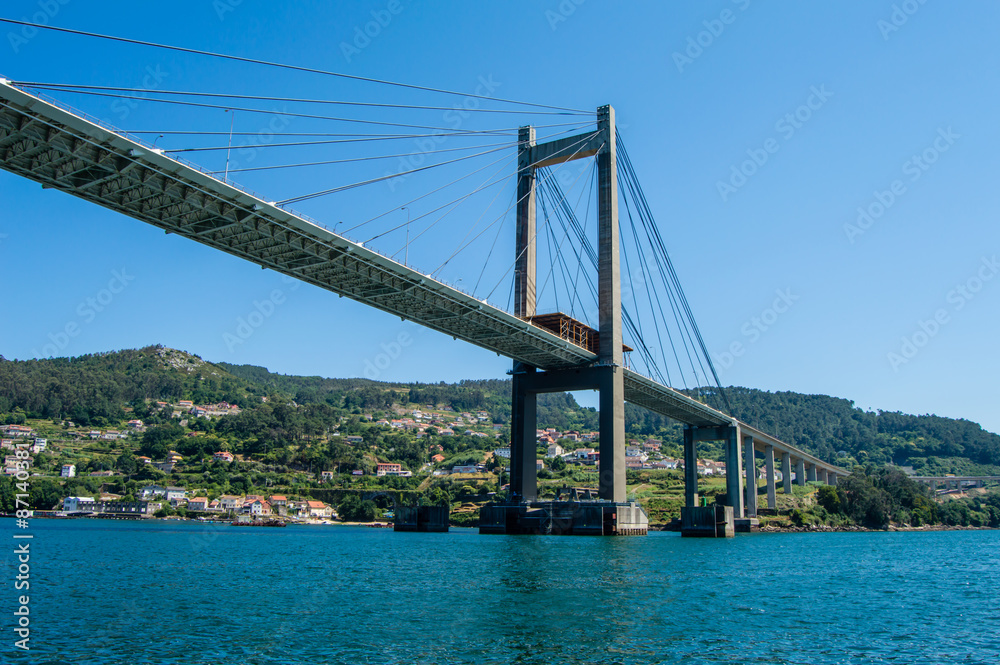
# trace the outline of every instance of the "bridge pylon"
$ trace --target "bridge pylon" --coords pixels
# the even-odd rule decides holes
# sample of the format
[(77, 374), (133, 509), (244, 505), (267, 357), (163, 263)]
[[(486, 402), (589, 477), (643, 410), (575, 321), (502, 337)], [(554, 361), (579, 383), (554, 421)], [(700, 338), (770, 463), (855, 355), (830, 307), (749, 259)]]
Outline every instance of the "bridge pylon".
[[(595, 156), (597, 163), (598, 215), (598, 276), (599, 328), (596, 347), (597, 363), (575, 368), (540, 372), (534, 367), (515, 361), (512, 372), (511, 495), (525, 502), (537, 499), (536, 394), (544, 392), (593, 389), (599, 390), (600, 469), (598, 495), (603, 500), (624, 502), (626, 497), (623, 357), (615, 115), (613, 106), (601, 106), (597, 112), (597, 131), (537, 144), (533, 127), (522, 127), (519, 132), (515, 280), (514, 291), (515, 315), (530, 322), (536, 317), (536, 266), (535, 189), (537, 168)], [(582, 329), (586, 327), (562, 315), (563, 321)]]

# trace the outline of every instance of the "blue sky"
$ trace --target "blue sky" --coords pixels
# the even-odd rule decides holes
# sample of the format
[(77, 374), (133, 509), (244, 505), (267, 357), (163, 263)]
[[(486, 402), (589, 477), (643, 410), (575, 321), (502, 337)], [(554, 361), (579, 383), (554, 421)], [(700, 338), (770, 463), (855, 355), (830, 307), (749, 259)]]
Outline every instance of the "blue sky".
[[(996, 121), (1000, 52), (995, 36), (1000, 7), (988, 2), (765, 3), (758, 1), (685, 3), (519, 2), (496, 3), (302, 2), (292, 8), (255, 0), (172, 2), (170, 14), (142, 3), (53, 2), (5, 2), (2, 16), (30, 20), (33, 15), (55, 25), (390, 80), (580, 109), (614, 104), (622, 135), (724, 384), (845, 396), (862, 407), (969, 418), (1000, 432), (996, 403), (998, 302), (1000, 127)], [(281, 276), (1, 171), (0, 253), (4, 266), (0, 297), (6, 316), (0, 351), (7, 358), (68, 355), (162, 343), (217, 361), (258, 364), (278, 372), (428, 381), (505, 376), (509, 361)], [(36, 34), (4, 23), (0, 48), (0, 76), (13, 80), (446, 106), (476, 101), (46, 32)], [(455, 190), (426, 194), (473, 169), (496, 162), (466, 180), (466, 194), (497, 172), (511, 177), (469, 200), (411, 245), (407, 261), (427, 273), (439, 267), (471, 228), (482, 229), (511, 202), (512, 149), (413, 176), (302, 202), (293, 207), (340, 231), (387, 212), (349, 235), (377, 247), (389, 255), (403, 248), (406, 201), (427, 194), (408, 209), (413, 218), (458, 197)], [(362, 132), (383, 130), (270, 115), (197, 109), (61, 93), (53, 96), (125, 130), (216, 130), (222, 137), (145, 136), (165, 148), (225, 146), (231, 120), (237, 133), (229, 168), (419, 151), (419, 144), (276, 148), (270, 132)], [(506, 307), (514, 240), (510, 219), (502, 220), (438, 273), (447, 282)], [(232, 174), (232, 179), (276, 201), (396, 171), (399, 161)], [(563, 123), (580, 119), (526, 114), (458, 116), (441, 111), (325, 109), (326, 113), (392, 122), (484, 129)], [(258, 308), (271, 312), (246, 340), (232, 344), (238, 325)], [(510, 136), (438, 139), (439, 150), (510, 140)], [(211, 171), (225, 169), (224, 150), (183, 154)], [(566, 169), (580, 194), (590, 172)], [(382, 369), (371, 369), (381, 353), (394, 356)], [(79, 335), (63, 338), (66, 324), (78, 325)]]

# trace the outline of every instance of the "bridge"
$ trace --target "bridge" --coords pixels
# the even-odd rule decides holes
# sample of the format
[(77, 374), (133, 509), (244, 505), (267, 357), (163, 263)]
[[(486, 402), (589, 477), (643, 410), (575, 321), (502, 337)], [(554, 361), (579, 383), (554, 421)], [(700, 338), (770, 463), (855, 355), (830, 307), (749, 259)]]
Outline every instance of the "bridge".
[(986, 484), (995, 485), (1000, 483), (1000, 476), (960, 476), (951, 475), (947, 476), (911, 476), (912, 480), (929, 485), (932, 494), (937, 493), (939, 487), (943, 487), (943, 492), (956, 491), (960, 491), (964, 487), (984, 488)]
[[(849, 473), (630, 368), (623, 359), (620, 267), (618, 254), (617, 163), (614, 109), (608, 106), (598, 109), (598, 131), (536, 145), (532, 127), (522, 127), (518, 145), (517, 269), (515, 273), (515, 310), (512, 314), (334, 232), (307, 217), (225, 181), (200, 168), (59, 103), (0, 78), (0, 168), (189, 239), (502, 355), (513, 360), (512, 449), (511, 490), (525, 502), (536, 499), (535, 400), (537, 393), (598, 388), (601, 465), (598, 494), (603, 500), (620, 503), (625, 500), (624, 401), (628, 401), (685, 424), (686, 505), (697, 504), (697, 443), (714, 439), (726, 443), (727, 502), (738, 516), (754, 517), (757, 509), (756, 453), (764, 453), (768, 507), (776, 507), (775, 463), (780, 459), (783, 492), (791, 492), (792, 467), (797, 484), (816, 480), (832, 484)], [(596, 158), (598, 169), (600, 331), (589, 331), (571, 319), (558, 328), (535, 311), (535, 171), (546, 166), (580, 158)]]

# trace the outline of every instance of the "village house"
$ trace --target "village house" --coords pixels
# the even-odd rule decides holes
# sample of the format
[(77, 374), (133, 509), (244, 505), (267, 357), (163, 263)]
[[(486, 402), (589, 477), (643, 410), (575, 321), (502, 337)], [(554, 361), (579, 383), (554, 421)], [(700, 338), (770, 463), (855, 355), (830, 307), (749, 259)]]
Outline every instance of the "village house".
[(229, 463), (233, 461), (234, 458), (232, 454), (226, 451), (218, 451), (213, 454), (213, 459)]
[(431, 457), (431, 461), (435, 463), (439, 463), (444, 461), (445, 460), (445, 456), (439, 453)]
[(78, 497), (73, 496), (69, 497), (66, 497), (63, 502), (63, 512), (78, 512), (82, 511), (91, 512), (95, 511), (95, 500), (91, 497)]
[(313, 501), (311, 500), (307, 502), (308, 513), (310, 517), (322, 519), (328, 519), (334, 517), (334, 511), (330, 506), (320, 501)]
[(193, 497), (188, 500), (187, 507), (189, 510), (196, 511), (207, 511), (209, 503), (207, 497)]
[(351, 445), (362, 444), (363, 442), (363, 437), (361, 436), (352, 435), (345, 438), (347, 444)]
[(60, 476), (66, 478), (71, 478), (76, 476), (76, 466), (71, 464), (62, 466)]
[(235, 511), (241, 508), (243, 503), (242, 497), (234, 495), (223, 495), (218, 498), (220, 510), (227, 512)]
[(287, 497), (280, 495), (273, 495), (268, 498), (268, 502), (271, 506), (272, 510), (283, 516), (287, 515), (288, 503)]
[(322, 471), (320, 474), (320, 478), (321, 482), (330, 482), (334, 479), (334, 475), (335, 475), (333, 471)]
[(271, 506), (268, 502), (260, 498), (255, 498), (254, 500), (245, 502), (242, 508), (242, 512), (250, 514), (252, 516), (267, 516), (272, 514)]
[(398, 475), (402, 470), (401, 464), (395, 463), (385, 463), (379, 462), (376, 466), (376, 476), (394, 475)]
[(163, 496), (166, 492), (166, 488), (158, 485), (152, 485), (141, 488), (139, 498), (144, 500), (148, 500), (159, 496)]

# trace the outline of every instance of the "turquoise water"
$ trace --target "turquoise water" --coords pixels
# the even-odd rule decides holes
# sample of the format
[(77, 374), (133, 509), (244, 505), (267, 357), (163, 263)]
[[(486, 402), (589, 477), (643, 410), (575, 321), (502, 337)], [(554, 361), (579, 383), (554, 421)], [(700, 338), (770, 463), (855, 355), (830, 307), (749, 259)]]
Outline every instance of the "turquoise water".
[(482, 536), (462, 528), (447, 534), (408, 534), (354, 527), (237, 528), (189, 523), (31, 520), (31, 652), (15, 650), (12, 615), (16, 603), (13, 520), (0, 520), (4, 554), (0, 662), (62, 664), (511, 663), (987, 663), (1000, 664), (1000, 532), (753, 534), (726, 540), (694, 540), (659, 532), (644, 538), (528, 537)]

